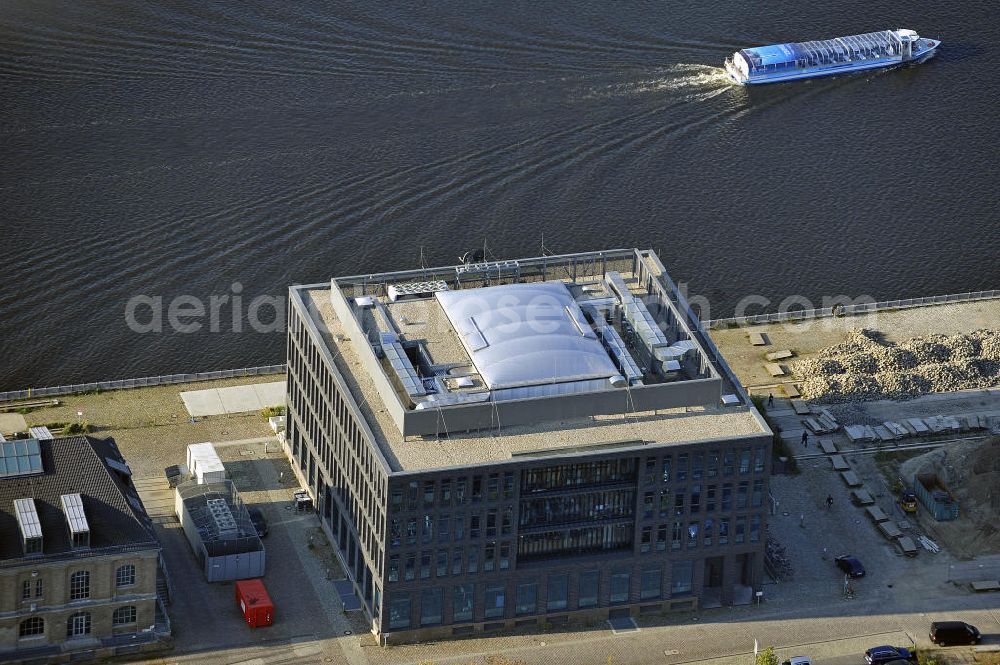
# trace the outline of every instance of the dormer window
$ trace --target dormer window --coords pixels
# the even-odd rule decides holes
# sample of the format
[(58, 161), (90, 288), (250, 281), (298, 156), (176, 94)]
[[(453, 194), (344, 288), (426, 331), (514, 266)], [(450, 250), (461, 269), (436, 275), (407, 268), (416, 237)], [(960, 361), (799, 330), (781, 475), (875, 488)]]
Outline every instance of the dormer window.
[(61, 496), (61, 502), (71, 539), (73, 549), (90, 548), (90, 531), (84, 510), (81, 495), (77, 494), (67, 494)]
[(22, 545), (24, 556), (43, 554), (43, 543), (41, 525), (33, 498), (14, 499), (15, 512), (22, 540)]

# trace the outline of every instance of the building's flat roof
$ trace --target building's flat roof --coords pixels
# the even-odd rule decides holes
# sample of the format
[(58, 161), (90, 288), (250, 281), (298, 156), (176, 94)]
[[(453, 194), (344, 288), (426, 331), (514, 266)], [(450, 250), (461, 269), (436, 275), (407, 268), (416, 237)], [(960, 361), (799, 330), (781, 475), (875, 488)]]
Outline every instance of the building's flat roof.
[[(559, 450), (570, 454), (604, 446), (683, 443), (759, 435), (767, 432), (754, 412), (745, 405), (728, 407), (712, 404), (655, 409), (639, 412), (594, 414), (583, 417), (541, 419), (537, 422), (513, 425), (489, 425), (474, 431), (456, 431), (448, 428), (449, 408), (435, 409), (443, 436), (403, 436), (391, 413), (395, 405), (386, 402), (362, 355), (369, 340), (355, 338), (337, 315), (331, 299), (332, 287), (312, 285), (293, 289), (301, 299), (392, 470), (411, 471), (494, 463), (532, 455), (546, 455)], [(402, 341), (420, 340), (431, 364), (455, 366), (450, 375), (472, 375), (476, 383), (470, 390), (483, 390), (491, 379), (482, 375), (486, 364), (475, 359), (448, 316), (447, 308), (440, 307), (440, 292), (435, 297), (418, 300), (380, 300), (382, 306), (367, 308), (363, 316), (380, 318), (379, 327), (394, 325)], [(578, 279), (561, 279), (557, 285), (543, 287), (578, 297), (586, 290), (596, 299), (607, 296), (608, 290), (597, 280)], [(476, 288), (444, 292), (475, 294)], [(552, 279), (531, 286), (552, 285)], [(622, 273), (630, 281), (634, 276)]]

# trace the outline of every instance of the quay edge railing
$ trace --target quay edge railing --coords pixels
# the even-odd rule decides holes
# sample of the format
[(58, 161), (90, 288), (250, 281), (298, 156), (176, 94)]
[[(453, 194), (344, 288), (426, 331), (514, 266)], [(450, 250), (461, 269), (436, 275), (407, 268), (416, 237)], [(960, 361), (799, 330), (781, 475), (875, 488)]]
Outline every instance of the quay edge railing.
[(221, 379), (246, 377), (260, 375), (283, 374), (286, 370), (286, 364), (278, 364), (236, 369), (191, 373), (186, 373), (127, 379), (94, 382), (0, 392), (0, 402), (4, 402), (85, 393), (89, 392), (118, 390), (165, 385), (206, 381)]
[(754, 325), (797, 321), (836, 316), (853, 316), (881, 311), (903, 309), (934, 305), (987, 300), (1000, 298), (1000, 289), (925, 297), (843, 305), (843, 306), (768, 313), (755, 315), (704, 320), (701, 324), (707, 328), (716, 328), (728, 326), (740, 327)]

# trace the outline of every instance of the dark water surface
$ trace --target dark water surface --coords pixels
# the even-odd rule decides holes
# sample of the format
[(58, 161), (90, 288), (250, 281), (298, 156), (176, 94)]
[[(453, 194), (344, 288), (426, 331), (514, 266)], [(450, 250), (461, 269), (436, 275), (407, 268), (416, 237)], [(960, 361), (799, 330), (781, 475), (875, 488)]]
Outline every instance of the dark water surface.
[[(335, 275), (416, 267), (453, 262), (461, 251), (486, 243), (497, 258), (537, 255), (541, 246), (558, 253), (627, 246), (657, 248), (672, 274), (712, 302), (711, 316), (729, 315), (740, 297), (755, 292), (777, 301), (787, 295), (865, 294), (889, 298), (994, 288), (1000, 283), (997, 176), (998, 24), (992, 2), (904, 3), (899, 9), (859, 0), (834, 3), (770, 2), (367, 2), (61, 2), (19, 0), (4, 2), (0, 27), (0, 389), (282, 362), (284, 335), (234, 331), (231, 315), (220, 315), (223, 332), (136, 334), (125, 324), (125, 304), (131, 296), (226, 295), (238, 281), (247, 300), (265, 293), (281, 297), (290, 282), (317, 282)], [(750, 89), (729, 86), (718, 65), (740, 46), (851, 34), (903, 26), (945, 40), (941, 53), (924, 66)]]

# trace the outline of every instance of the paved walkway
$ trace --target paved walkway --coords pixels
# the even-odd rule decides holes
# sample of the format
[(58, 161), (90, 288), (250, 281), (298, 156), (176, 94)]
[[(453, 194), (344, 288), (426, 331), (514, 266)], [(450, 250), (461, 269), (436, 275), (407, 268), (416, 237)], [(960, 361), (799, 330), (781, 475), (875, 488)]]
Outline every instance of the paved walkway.
[(285, 381), (180, 392), (180, 396), (189, 414), (194, 417), (241, 413), (261, 410), (267, 407), (283, 405), (285, 401)]

